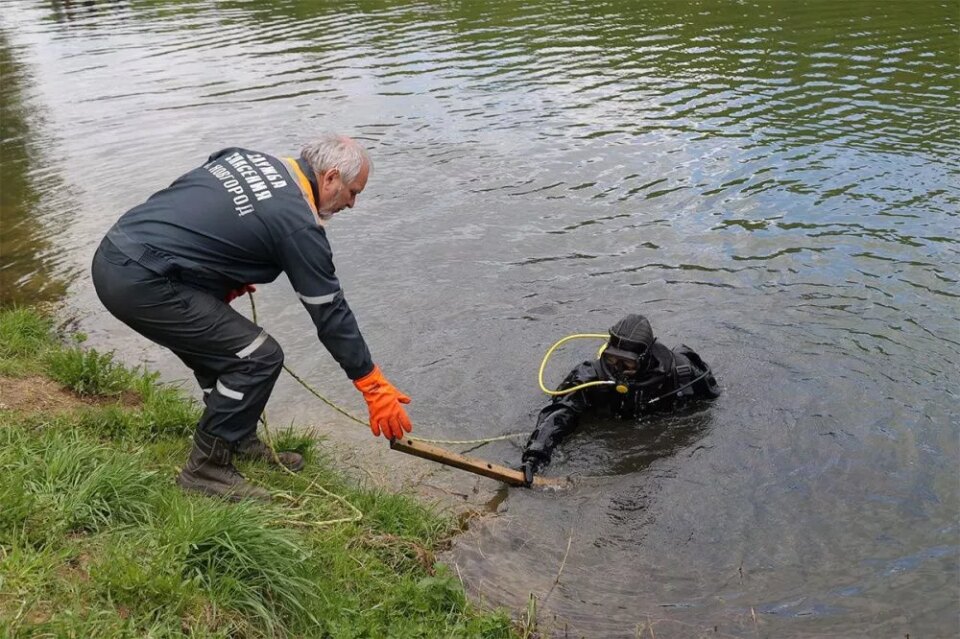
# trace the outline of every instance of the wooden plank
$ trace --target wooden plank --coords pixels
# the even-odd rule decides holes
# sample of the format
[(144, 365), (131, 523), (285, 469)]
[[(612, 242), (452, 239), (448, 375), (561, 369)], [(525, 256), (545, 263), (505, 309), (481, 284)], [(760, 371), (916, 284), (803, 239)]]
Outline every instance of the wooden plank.
[[(525, 486), (524, 477), (522, 472), (480, 459), (467, 456), (407, 437), (401, 440), (391, 440), (390, 445), (391, 449), (470, 472), (502, 481), (513, 486)], [(539, 487), (554, 486), (565, 483), (561, 480), (553, 480), (535, 476), (533, 485)]]

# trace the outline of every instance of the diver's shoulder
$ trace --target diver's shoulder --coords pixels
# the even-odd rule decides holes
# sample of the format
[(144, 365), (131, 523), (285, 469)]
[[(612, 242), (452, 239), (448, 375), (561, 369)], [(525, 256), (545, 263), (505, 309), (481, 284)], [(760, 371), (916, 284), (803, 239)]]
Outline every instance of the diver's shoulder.
[(672, 351), (675, 355), (681, 356), (689, 360), (695, 365), (705, 370), (709, 370), (710, 366), (705, 361), (695, 350), (685, 344), (681, 343), (681, 344), (673, 348)]

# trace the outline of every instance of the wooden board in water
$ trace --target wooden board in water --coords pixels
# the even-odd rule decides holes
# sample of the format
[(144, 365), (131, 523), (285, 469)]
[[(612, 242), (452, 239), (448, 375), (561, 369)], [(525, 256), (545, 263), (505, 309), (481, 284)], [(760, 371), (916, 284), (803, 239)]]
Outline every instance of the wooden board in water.
[[(481, 459), (470, 457), (407, 437), (401, 440), (392, 440), (390, 444), (391, 449), (470, 472), (502, 481), (513, 486), (525, 486), (524, 477), (522, 472), (486, 461)], [(565, 480), (538, 477), (534, 477), (533, 487), (557, 486), (563, 484)]]

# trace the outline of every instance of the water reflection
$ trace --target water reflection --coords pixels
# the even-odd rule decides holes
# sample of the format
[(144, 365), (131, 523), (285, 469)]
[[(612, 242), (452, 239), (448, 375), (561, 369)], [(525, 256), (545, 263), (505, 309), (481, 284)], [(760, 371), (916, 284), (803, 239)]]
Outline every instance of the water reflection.
[(50, 213), (42, 209), (50, 204), (51, 198), (44, 197), (43, 190), (56, 187), (58, 180), (52, 177), (37, 178), (39, 136), (36, 129), (39, 124), (36, 102), (26, 93), (30, 80), (28, 72), (19, 60), (5, 33), (0, 31), (0, 111), (0, 156), (2, 160), (2, 186), (0, 192), (0, 306), (20, 305), (59, 300), (65, 292), (66, 282), (51, 255), (53, 249), (52, 230), (44, 219)]
[(50, 3), (54, 18), (59, 22), (67, 22), (83, 18), (97, 13), (105, 9), (116, 9), (122, 6), (121, 0), (82, 0), (78, 1), (64, 0), (51, 0)]
[(709, 406), (703, 406), (690, 414), (644, 420), (626, 429), (611, 425), (609, 431), (598, 430), (596, 439), (604, 448), (604, 456), (611, 464), (592, 464), (592, 468), (602, 470), (609, 467), (609, 474), (623, 475), (640, 472), (662, 458), (683, 453), (689, 457), (705, 448), (698, 444), (708, 433), (711, 427)]

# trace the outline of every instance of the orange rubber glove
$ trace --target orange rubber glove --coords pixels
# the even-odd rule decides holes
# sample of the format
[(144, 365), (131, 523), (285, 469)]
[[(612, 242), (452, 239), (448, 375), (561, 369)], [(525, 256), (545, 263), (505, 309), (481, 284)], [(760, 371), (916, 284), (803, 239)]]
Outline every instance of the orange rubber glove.
[(382, 435), (390, 440), (403, 438), (404, 431), (412, 432), (412, 424), (401, 404), (409, 404), (411, 399), (393, 386), (383, 375), (376, 364), (372, 372), (354, 382), (355, 387), (362, 393), (368, 406), (371, 430), (375, 437)]
[(250, 293), (256, 292), (256, 287), (252, 284), (245, 284), (239, 288), (229, 291), (224, 299), (225, 302), (229, 304), (235, 299), (249, 292)]

